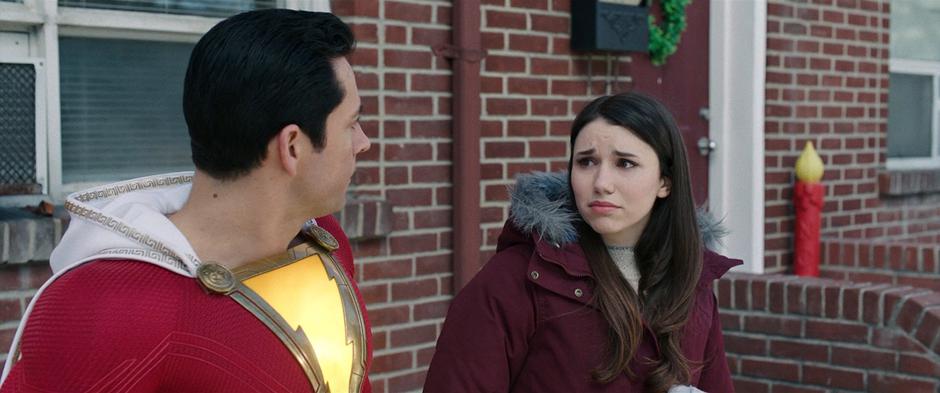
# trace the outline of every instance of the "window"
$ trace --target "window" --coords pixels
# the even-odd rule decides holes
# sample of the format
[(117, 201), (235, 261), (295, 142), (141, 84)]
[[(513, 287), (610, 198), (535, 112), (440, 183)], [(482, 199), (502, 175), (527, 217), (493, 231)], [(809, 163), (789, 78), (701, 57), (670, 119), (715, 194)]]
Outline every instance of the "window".
[(236, 13), (250, 10), (276, 7), (276, 0), (186, 0), (182, 1), (176, 0), (59, 0), (59, 7), (73, 7), (133, 11), (206, 16), (215, 17), (226, 17)]
[(60, 42), (60, 66), (62, 169), (64, 184), (121, 180), (159, 172), (192, 170), (187, 130), (182, 111), (182, 93), (186, 67), (193, 44), (186, 43), (71, 37), (61, 37)]
[[(12, 95), (20, 99), (14, 104), (0, 106), (0, 139), (0, 205), (35, 204), (35, 198), (48, 197), (60, 202), (68, 193), (93, 185), (155, 173), (192, 169), (187, 131), (182, 114), (182, 85), (190, 52), (201, 35), (223, 18), (243, 11), (278, 7), (322, 11), (330, 9), (327, 0), (0, 0), (0, 80), (7, 90), (0, 91), (0, 98)], [(20, 94), (34, 85), (35, 95)]]
[(888, 131), (888, 168), (907, 169), (940, 168), (940, 46), (936, 45), (936, 37), (940, 37), (940, 3), (933, 0), (910, 0), (891, 3), (890, 81)]

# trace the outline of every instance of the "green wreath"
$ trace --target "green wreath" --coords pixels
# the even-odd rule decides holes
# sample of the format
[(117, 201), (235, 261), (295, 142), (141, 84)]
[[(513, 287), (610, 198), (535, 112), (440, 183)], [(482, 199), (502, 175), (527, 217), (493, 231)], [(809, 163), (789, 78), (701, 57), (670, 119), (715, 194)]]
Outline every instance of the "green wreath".
[(653, 64), (658, 66), (664, 64), (667, 58), (674, 53), (675, 53), (682, 34), (686, 27), (686, 22), (685, 9), (692, 0), (658, 0), (661, 7), (664, 26), (660, 27), (654, 15), (649, 15), (649, 50), (651, 58)]

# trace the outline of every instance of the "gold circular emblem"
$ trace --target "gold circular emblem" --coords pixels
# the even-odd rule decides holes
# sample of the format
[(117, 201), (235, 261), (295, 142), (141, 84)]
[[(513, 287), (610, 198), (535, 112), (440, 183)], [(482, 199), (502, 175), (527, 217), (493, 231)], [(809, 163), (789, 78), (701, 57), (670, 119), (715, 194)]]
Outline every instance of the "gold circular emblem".
[(304, 228), (307, 235), (328, 251), (331, 252), (339, 248), (339, 243), (328, 231), (321, 227), (313, 225), (309, 225)]
[(236, 283), (233, 274), (227, 269), (220, 265), (212, 263), (200, 265), (197, 270), (197, 275), (199, 280), (204, 287), (213, 292), (221, 294), (229, 294), (234, 288)]

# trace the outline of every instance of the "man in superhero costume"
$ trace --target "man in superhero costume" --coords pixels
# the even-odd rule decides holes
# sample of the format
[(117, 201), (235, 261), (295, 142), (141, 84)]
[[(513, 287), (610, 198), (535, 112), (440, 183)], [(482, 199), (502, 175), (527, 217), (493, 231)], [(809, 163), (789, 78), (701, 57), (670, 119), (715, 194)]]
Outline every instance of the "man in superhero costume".
[(98, 187), (70, 195), (65, 204), (71, 215), (70, 227), (49, 260), (55, 275), (42, 287), (27, 309), (4, 368), (1, 392), (370, 392), (366, 376), (371, 352), (363, 304), (352, 279), (353, 269), (348, 241), (331, 215), (342, 208), (357, 156), (370, 146), (359, 124), (360, 100), (352, 70), (346, 58), (355, 43), (349, 27), (331, 14), (283, 10), (265, 10), (239, 14), (216, 25), (194, 47), (184, 85), (184, 108), (196, 171), (158, 175)]

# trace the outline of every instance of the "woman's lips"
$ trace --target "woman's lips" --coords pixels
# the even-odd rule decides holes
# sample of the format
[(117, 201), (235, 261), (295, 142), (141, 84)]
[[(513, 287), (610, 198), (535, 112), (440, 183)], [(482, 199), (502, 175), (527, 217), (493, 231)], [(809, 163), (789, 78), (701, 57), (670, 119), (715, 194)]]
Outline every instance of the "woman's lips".
[(620, 208), (620, 207), (614, 204), (608, 202), (602, 201), (594, 201), (589, 203), (588, 207), (595, 213), (600, 214), (606, 214), (614, 211)]

